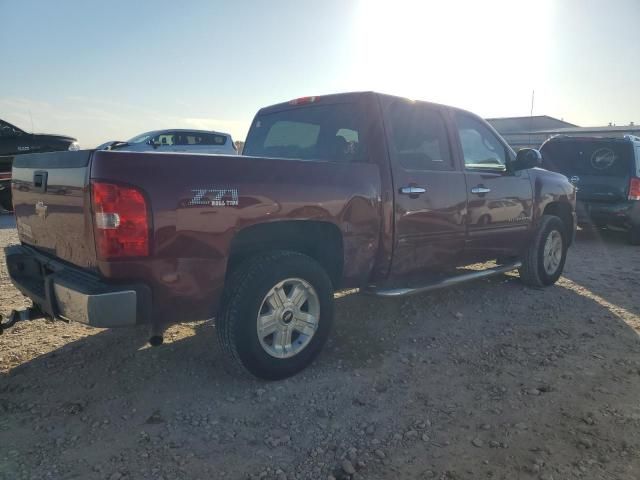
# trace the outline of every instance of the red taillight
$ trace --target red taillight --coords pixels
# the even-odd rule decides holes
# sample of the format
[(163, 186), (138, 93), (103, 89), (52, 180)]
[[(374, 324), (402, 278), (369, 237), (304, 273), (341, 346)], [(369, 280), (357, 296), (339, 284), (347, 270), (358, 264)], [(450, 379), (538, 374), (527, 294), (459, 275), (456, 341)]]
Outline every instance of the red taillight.
[(640, 178), (636, 177), (632, 177), (630, 181), (628, 199), (631, 200), (640, 200)]
[(308, 97), (303, 97), (299, 98), (289, 101), (289, 104), (294, 105), (302, 105), (307, 104), (314, 103), (318, 101), (319, 97), (313, 96), (306, 96)]
[(126, 257), (134, 257), (147, 256), (149, 252), (149, 228), (147, 204), (144, 195), (137, 189), (132, 187), (95, 181), (91, 183), (94, 218), (95, 240), (98, 258), (104, 260), (116, 259)]

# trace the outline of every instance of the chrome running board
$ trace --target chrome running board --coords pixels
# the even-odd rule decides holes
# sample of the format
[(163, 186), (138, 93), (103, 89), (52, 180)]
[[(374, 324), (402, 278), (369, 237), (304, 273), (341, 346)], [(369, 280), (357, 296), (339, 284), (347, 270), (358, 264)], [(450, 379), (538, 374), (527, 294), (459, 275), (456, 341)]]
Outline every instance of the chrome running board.
[(422, 293), (438, 289), (452, 286), (470, 281), (488, 277), (509, 272), (518, 268), (522, 265), (521, 261), (498, 266), (483, 270), (466, 273), (451, 277), (446, 278), (426, 285), (415, 287), (405, 288), (379, 289), (375, 287), (363, 291), (363, 293), (381, 297), (403, 297)]

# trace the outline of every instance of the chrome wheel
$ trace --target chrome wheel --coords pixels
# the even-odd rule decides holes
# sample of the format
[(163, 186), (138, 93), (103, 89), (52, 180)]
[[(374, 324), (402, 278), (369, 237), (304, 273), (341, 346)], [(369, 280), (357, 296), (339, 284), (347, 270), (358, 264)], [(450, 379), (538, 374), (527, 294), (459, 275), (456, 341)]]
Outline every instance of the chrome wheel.
[(320, 316), (320, 300), (315, 290), (307, 281), (297, 278), (289, 278), (280, 282), (270, 289), (263, 300), (257, 318), (257, 334), (261, 345), (268, 354), (277, 358), (291, 358), (307, 347), (317, 330)]
[(563, 254), (563, 242), (561, 233), (556, 230), (551, 230), (548, 235), (545, 243), (543, 255), (543, 264), (545, 271), (548, 275), (554, 275), (557, 271), (561, 263)]

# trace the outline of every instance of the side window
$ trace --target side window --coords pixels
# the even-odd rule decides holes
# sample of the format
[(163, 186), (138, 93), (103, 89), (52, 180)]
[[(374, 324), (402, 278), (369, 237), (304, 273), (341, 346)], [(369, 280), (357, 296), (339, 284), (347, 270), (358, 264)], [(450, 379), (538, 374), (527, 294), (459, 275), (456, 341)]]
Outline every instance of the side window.
[(181, 145), (216, 146), (220, 146), (226, 144), (227, 137), (223, 135), (205, 133), (195, 132), (176, 132), (172, 140), (175, 145)]
[(177, 139), (175, 134), (172, 132), (167, 132), (154, 136), (153, 141), (154, 143), (159, 145), (162, 147), (175, 145)]
[(195, 142), (200, 145), (213, 145), (218, 146), (225, 145), (228, 137), (224, 135), (212, 134), (204, 133), (200, 134), (196, 137), (199, 141)]
[(454, 170), (450, 149), (443, 117), (437, 109), (423, 104), (402, 102), (397, 102), (391, 105), (388, 116), (392, 153), (394, 160), (407, 170), (430, 170), (447, 171)]
[(484, 168), (505, 170), (508, 156), (508, 150), (490, 129), (479, 120), (468, 115), (459, 112), (455, 114), (457, 127), (462, 148), (466, 168)]

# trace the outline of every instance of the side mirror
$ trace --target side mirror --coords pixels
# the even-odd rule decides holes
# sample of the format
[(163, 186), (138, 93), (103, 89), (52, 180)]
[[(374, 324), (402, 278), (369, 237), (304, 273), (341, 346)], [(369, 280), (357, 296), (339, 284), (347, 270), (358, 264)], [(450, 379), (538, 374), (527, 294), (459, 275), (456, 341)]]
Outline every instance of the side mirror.
[(146, 143), (151, 146), (155, 149), (157, 149), (160, 145), (161, 144), (157, 142), (152, 138), (153, 139), (149, 139)]
[(512, 171), (517, 171), (529, 169), (542, 166), (542, 156), (540, 152), (535, 149), (525, 148), (517, 151), (516, 159), (512, 162), (510, 166)]

